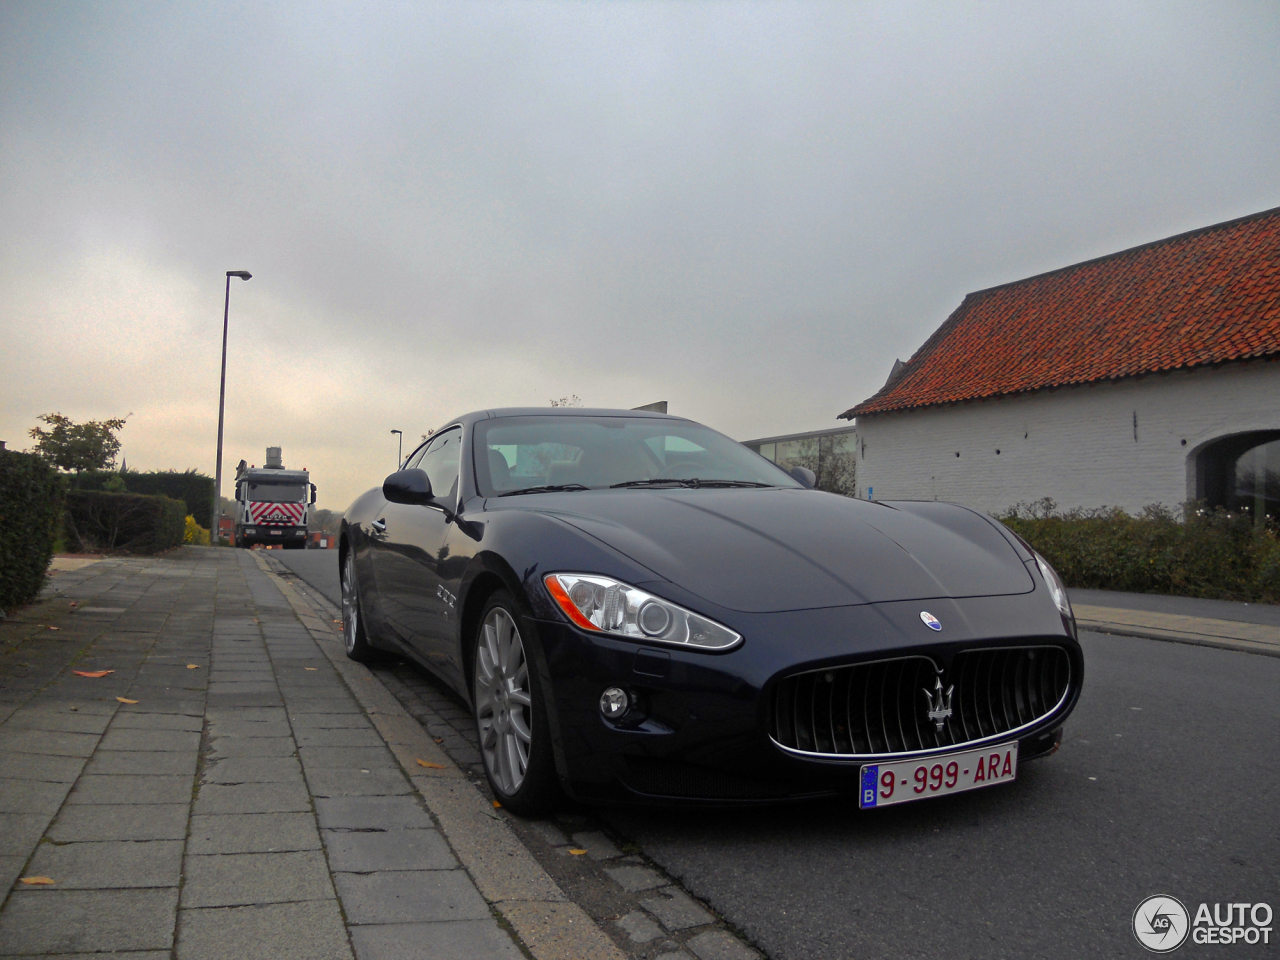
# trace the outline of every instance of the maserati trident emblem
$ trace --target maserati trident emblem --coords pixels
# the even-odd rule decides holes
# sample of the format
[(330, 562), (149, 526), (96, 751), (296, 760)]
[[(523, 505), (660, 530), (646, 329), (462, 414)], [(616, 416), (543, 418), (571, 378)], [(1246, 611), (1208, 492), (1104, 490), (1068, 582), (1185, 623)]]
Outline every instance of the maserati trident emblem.
[(952, 700), (954, 685), (948, 686), (944, 693), (941, 682), (941, 677), (936, 677), (935, 682), (935, 688), (932, 692), (927, 688), (923, 688), (929, 707), (927, 715), (930, 720), (934, 722), (938, 732), (942, 731), (945, 723), (952, 715)]
[(924, 624), (928, 626), (932, 630), (936, 632), (942, 630), (942, 626), (939, 620), (933, 615), (926, 611), (921, 611), (920, 618)]

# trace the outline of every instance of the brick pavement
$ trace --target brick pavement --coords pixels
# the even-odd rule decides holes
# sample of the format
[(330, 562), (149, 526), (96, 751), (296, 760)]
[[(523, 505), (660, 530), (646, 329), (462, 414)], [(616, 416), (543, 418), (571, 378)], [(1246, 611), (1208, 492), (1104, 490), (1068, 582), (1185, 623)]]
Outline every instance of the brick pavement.
[[(63, 956), (114, 951), (137, 957), (244, 958), (521, 957), (522, 951), (453, 850), (370, 715), (282, 592), (252, 555), (240, 551), (188, 548), (165, 560), (112, 559), (57, 576), (51, 598), (0, 623), (0, 881), (6, 894), (0, 914), (0, 956)], [(71, 671), (113, 671), (100, 678), (80, 677)], [(52, 884), (25, 884), (19, 878), (48, 877)]]

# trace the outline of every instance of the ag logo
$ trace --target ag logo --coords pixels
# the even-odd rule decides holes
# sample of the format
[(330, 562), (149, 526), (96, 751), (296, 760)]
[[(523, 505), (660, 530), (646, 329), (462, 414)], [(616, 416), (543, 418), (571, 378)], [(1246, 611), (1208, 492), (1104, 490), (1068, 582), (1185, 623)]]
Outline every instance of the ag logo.
[(1190, 918), (1185, 906), (1175, 898), (1163, 895), (1150, 896), (1140, 903), (1134, 913), (1132, 923), (1134, 935), (1142, 946), (1153, 953), (1169, 953), (1179, 948), (1186, 940), (1189, 932)]

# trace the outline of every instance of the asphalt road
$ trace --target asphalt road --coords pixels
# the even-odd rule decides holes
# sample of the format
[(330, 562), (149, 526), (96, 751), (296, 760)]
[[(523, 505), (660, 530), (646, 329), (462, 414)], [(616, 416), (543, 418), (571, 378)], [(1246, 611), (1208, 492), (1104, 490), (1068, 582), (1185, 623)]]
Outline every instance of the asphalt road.
[[(836, 803), (738, 813), (614, 814), (613, 822), (659, 864), (735, 924), (775, 960), (834, 958), (1145, 957), (1131, 933), (1131, 916), (1141, 900), (1156, 893), (1176, 896), (1194, 913), (1199, 902), (1267, 902), (1280, 913), (1280, 765), (1276, 764), (1280, 709), (1280, 659), (1157, 641), (1085, 633), (1086, 685), (1058, 754), (1024, 766), (1014, 784), (867, 813)], [(1178, 956), (1280, 956), (1280, 946), (1197, 946), (1188, 941)]]
[(341, 597), (337, 550), (307, 549), (309, 550), (280, 550), (272, 551), (273, 558), (278, 559), (298, 576), (317, 590), (327, 599), (336, 606), (341, 607)]
[[(1199, 903), (1269, 903), (1280, 916), (1280, 747), (1280, 659), (1181, 644), (1085, 633), (1086, 686), (1057, 755), (1026, 764), (1013, 784), (866, 813), (843, 803), (707, 812), (605, 811), (609, 824), (777, 960), (846, 960), (852, 958), (1146, 957), (1130, 932), (1131, 916), (1141, 900), (1156, 893), (1176, 896), (1194, 912)], [(1267, 622), (1274, 608), (1073, 590), (1078, 602)], [(276, 556), (335, 603), (338, 599), (336, 552), (279, 552)], [(1188, 940), (1177, 956), (1280, 957), (1280, 945), (1197, 946)]]

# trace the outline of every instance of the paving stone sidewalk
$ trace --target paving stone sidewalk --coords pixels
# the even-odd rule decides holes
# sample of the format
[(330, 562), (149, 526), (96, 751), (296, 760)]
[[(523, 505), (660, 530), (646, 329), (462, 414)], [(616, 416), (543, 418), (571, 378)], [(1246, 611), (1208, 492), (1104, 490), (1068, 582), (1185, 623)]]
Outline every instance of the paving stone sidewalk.
[(545, 925), (546, 907), (501, 902), (459, 862), (457, 837), (444, 835), (424, 803), (423, 789), (434, 790), (438, 803), (456, 794), (456, 780), (411, 780), (386, 738), (388, 718), (373, 718), (277, 584), (248, 551), (187, 548), (163, 560), (110, 559), (56, 576), (50, 598), (0, 623), (0, 941), (0, 956), (65, 956), (109, 952), (140, 958), (454, 958), (520, 957), (526, 954), (510, 927), (521, 908)]
[(1280, 626), (1143, 610), (1136, 610), (1075, 603), (1073, 607), (1080, 628), (1102, 632), (1237, 650), (1280, 658)]
[[(550, 818), (542, 820), (505, 818), (513, 833), (564, 893), (604, 930), (611, 932), (614, 945), (632, 960), (760, 960), (761, 954), (727, 923), (694, 898), (621, 834), (607, 810), (597, 810), (567, 803)], [(374, 665), (371, 672), (486, 798), (493, 799), (486, 784), (476, 728), (468, 707), (450, 688), (418, 666), (390, 655)], [(329, 595), (302, 581), (286, 562), (288, 555), (274, 552), (261, 558), (300, 595), (335, 624), (340, 613)]]

